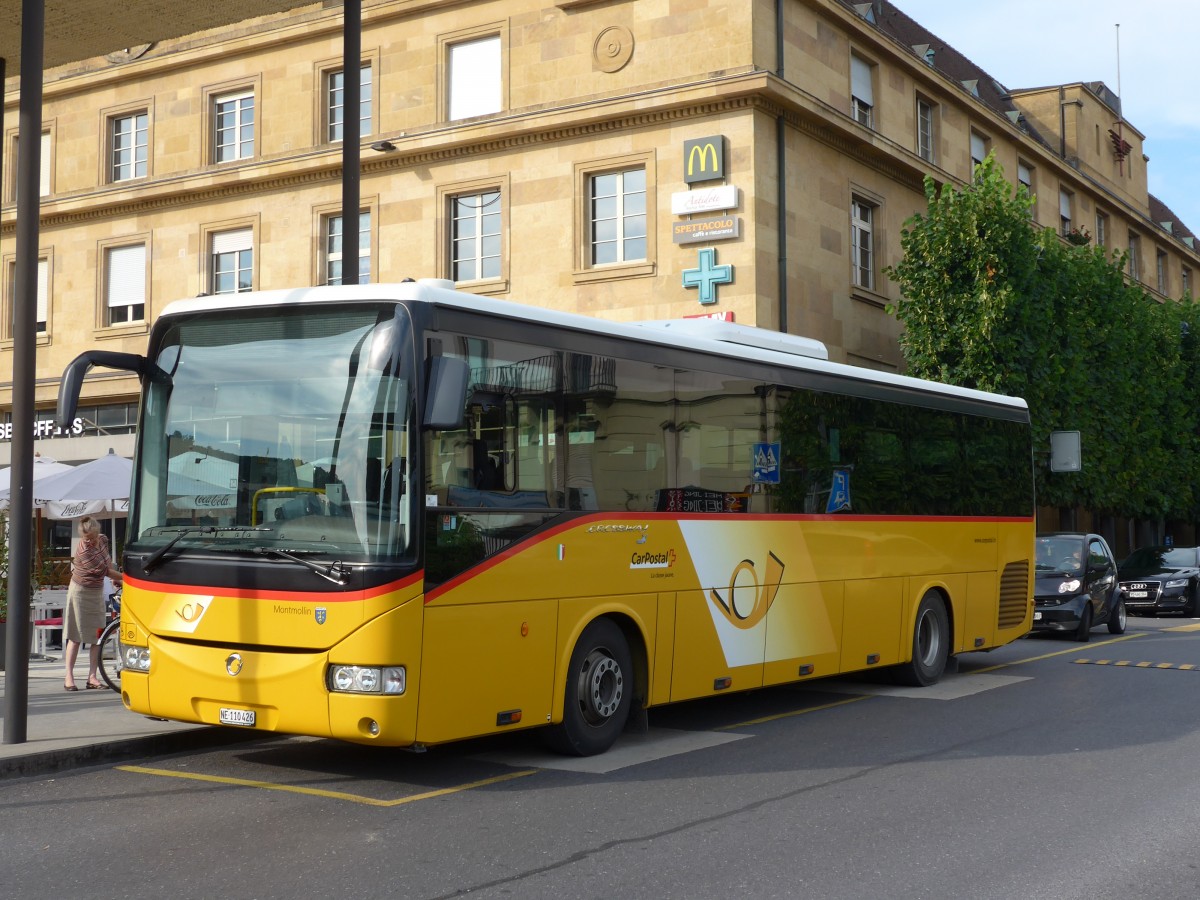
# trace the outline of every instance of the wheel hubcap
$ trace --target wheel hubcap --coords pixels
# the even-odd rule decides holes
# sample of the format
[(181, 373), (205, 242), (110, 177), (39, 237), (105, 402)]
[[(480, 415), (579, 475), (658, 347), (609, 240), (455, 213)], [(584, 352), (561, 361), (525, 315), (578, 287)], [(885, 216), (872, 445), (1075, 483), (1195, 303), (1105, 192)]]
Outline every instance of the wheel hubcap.
[(624, 682), (623, 673), (617, 661), (602, 650), (598, 649), (591, 652), (586, 659), (580, 674), (579, 693), (580, 704), (585, 718), (590, 724), (600, 724), (610, 718), (620, 706), (623, 695)]
[(936, 617), (931, 610), (927, 610), (922, 613), (917, 626), (917, 643), (918, 657), (922, 665), (928, 667), (935, 666), (940, 655), (941, 635), (937, 625)]

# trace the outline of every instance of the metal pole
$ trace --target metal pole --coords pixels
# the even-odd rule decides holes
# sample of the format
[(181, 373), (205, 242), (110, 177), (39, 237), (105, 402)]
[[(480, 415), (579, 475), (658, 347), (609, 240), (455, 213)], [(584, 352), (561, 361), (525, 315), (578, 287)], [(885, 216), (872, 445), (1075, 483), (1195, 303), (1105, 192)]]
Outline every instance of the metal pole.
[(39, 241), (44, 9), (44, 0), (22, 0), (18, 160), (17, 171), (16, 270), (14, 298), (13, 342), (14, 348), (8, 593), (9, 599), (6, 657), (3, 742), (8, 744), (25, 742), (27, 736), (30, 591), (32, 548), (31, 540), (35, 386), (37, 277)]
[(360, 87), (361, 67), (361, 0), (344, 0), (343, 60), (343, 101), (342, 170), (342, 284), (350, 285), (359, 283), (360, 146), (361, 137), (360, 118), (361, 91)]

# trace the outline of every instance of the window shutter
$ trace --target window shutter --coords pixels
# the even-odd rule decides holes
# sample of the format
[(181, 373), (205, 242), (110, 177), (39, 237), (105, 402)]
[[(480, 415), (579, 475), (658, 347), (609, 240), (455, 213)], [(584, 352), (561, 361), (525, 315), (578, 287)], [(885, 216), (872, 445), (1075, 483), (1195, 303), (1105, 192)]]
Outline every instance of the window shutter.
[(43, 132), (41, 136), (40, 163), (40, 184), (39, 191), (41, 196), (46, 196), (50, 194), (51, 148), (51, 137), (49, 132)]
[(211, 237), (213, 255), (252, 249), (253, 231), (249, 228), (230, 231), (214, 233)]
[(1029, 166), (1024, 163), (1018, 163), (1018, 178), (1020, 183), (1027, 186), (1031, 185), (1032, 179), (1031, 170)]
[(856, 56), (851, 56), (851, 89), (852, 95), (868, 105), (874, 106), (873, 96), (871, 67), (868, 63)]
[(1071, 219), (1071, 194), (1064, 190), (1060, 190), (1060, 214), (1063, 219)]
[(144, 244), (121, 247), (113, 248), (108, 251), (107, 282), (107, 304), (109, 308), (145, 304), (145, 273), (146, 249)]
[(42, 259), (38, 260), (37, 279), (36, 322), (48, 322), (48, 289), (49, 267), (48, 260)]
[(501, 110), (501, 73), (500, 40), (497, 35), (478, 40), (452, 45), (449, 49), (449, 118), (453, 120), (497, 112)]
[(971, 152), (972, 159), (982, 162), (986, 155), (986, 150), (984, 138), (973, 131), (970, 138)]

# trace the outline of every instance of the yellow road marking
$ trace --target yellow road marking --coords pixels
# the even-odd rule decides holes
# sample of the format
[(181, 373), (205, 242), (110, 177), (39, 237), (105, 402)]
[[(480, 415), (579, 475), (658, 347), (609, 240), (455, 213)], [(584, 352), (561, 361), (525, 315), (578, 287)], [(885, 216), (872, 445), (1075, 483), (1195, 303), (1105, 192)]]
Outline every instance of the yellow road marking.
[(1160, 629), (1165, 632), (1193, 632), (1200, 631), (1200, 623), (1178, 626)]
[[(1157, 663), (1142, 661), (1132, 665), (1138, 668), (1149, 669), (1194, 671), (1200, 668), (1195, 664), (1176, 664), (1163, 662)], [(1110, 664), (1116, 666), (1131, 666), (1130, 661), (1120, 661), (1112, 664), (1109, 660), (1093, 660), (1089, 658), (1080, 658), (1072, 661), (1077, 664), (1085, 664), (1105, 666)]]
[(1143, 661), (1137, 663), (1135, 667), (1144, 668), (1150, 667), (1151, 663)]
[(1196, 668), (1196, 664), (1183, 664), (1177, 667), (1182, 670), (1192, 670)]
[(766, 716), (730, 725), (721, 726), (713, 729), (717, 731), (729, 731), (782, 719), (825, 710), (845, 705), (867, 699), (872, 695), (860, 695), (818, 706)]
[(228, 777), (151, 768), (139, 766), (118, 766), (119, 771), (178, 778), (239, 787), (246, 787), (287, 792), (352, 802), (377, 807), (392, 807), (491, 785), (534, 774), (537, 770), (533, 769), (518, 771), (449, 788), (445, 788), (391, 800), (384, 800), (343, 792)]
[[(968, 674), (979, 674), (996, 671), (1001, 669), (1054, 657), (1066, 654), (1078, 652), (1078, 648), (1070, 648), (1049, 653), (979, 669), (972, 669)], [(1116, 637), (1093, 645), (1095, 647), (1105, 646), (1143, 636), (1146, 633), (1140, 632)]]

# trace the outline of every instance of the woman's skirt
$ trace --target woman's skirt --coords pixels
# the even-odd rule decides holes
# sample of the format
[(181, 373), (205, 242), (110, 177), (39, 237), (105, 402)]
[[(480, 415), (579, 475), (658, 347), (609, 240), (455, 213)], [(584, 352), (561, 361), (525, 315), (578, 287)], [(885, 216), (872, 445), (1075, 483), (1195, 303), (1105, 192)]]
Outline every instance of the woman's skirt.
[(72, 581), (68, 586), (67, 601), (64, 613), (64, 638), (78, 643), (95, 644), (105, 624), (105, 607), (102, 587), (91, 588), (82, 586)]

